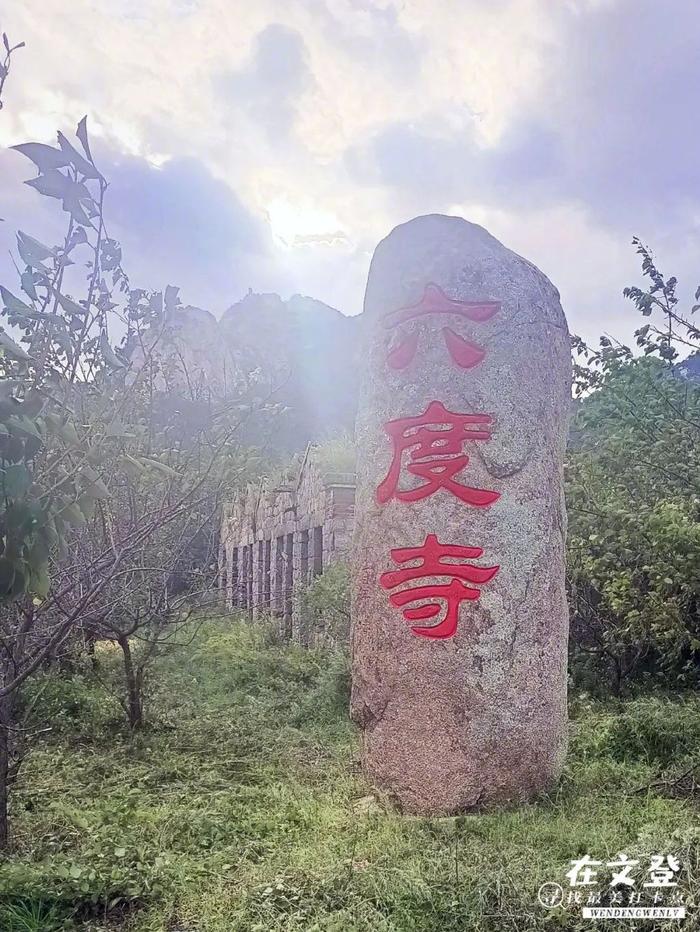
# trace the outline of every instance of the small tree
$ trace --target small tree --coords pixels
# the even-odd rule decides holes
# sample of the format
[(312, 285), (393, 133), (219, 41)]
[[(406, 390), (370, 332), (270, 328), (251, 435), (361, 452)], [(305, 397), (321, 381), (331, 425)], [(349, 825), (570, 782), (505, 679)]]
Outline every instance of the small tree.
[(156, 657), (179, 640), (194, 611), (210, 610), (219, 600), (216, 584), (216, 556), (218, 552), (218, 521), (222, 505), (238, 483), (248, 476), (252, 460), (246, 452), (238, 452), (231, 438), (237, 426), (227, 421), (221, 426), (215, 422), (201, 425), (197, 444), (192, 444), (192, 436), (182, 435), (177, 445), (166, 449), (167, 423), (148, 443), (159, 450), (158, 469), (149, 468), (147, 458), (134, 447), (130, 454), (130, 468), (108, 501), (101, 502), (89, 526), (76, 541), (75, 559), (87, 567), (96, 552), (130, 538), (149, 515), (163, 515), (137, 547), (130, 551), (108, 583), (81, 615), (81, 626), (89, 640), (108, 640), (119, 646), (123, 662), (123, 677), (119, 697), (131, 729), (143, 725), (145, 683)]
[(572, 651), (576, 669), (592, 668), (619, 692), (628, 678), (643, 675), (662, 677), (668, 684), (697, 683), (700, 666), (700, 526), (698, 522), (700, 494), (700, 385), (687, 370), (689, 363), (678, 359), (700, 349), (700, 333), (692, 321), (699, 305), (680, 311), (675, 279), (662, 276), (649, 249), (634, 239), (649, 287), (629, 287), (623, 292), (649, 320), (634, 332), (638, 353), (604, 336), (597, 351), (575, 341), (580, 356), (579, 387), (584, 393), (573, 427), (567, 474), (567, 495), (569, 515), (569, 575), (572, 612)]
[[(119, 636), (133, 637), (147, 617), (150, 632), (163, 629), (162, 599), (154, 598), (151, 545), (187, 529), (200, 508), (211, 515), (213, 475), (218, 477), (220, 490), (236, 478), (236, 470), (223, 471), (235, 458), (233, 436), (240, 420), (251, 411), (229, 401), (212, 411), (210, 430), (178, 435), (176, 420), (162, 417), (157, 386), (160, 341), (179, 305), (176, 288), (169, 287), (162, 293), (132, 289), (122, 266), (120, 245), (109, 236), (105, 212), (107, 182), (93, 160), (85, 118), (77, 127), (77, 147), (60, 132), (57, 147), (34, 143), (14, 147), (37, 166), (38, 176), (26, 182), (40, 194), (60, 202), (67, 221), (63, 243), (50, 247), (20, 230), (17, 235), (19, 290), (0, 285), (1, 314), (12, 333), (0, 329), (0, 569), (0, 801), (0, 850), (8, 844), (8, 794), (23, 755), (17, 693), (26, 681), (59, 655), (81, 627), (95, 635), (116, 634), (114, 611), (106, 609), (108, 593), (126, 607), (129, 592), (134, 604), (119, 622)], [(121, 346), (114, 346), (109, 333), (119, 327), (122, 332)]]

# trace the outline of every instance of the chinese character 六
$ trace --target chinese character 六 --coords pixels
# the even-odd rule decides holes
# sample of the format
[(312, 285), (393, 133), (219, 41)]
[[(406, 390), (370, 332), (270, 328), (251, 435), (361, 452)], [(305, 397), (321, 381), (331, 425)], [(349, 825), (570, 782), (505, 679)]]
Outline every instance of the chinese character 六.
[(622, 868), (618, 872), (613, 872), (610, 887), (621, 885), (630, 886), (634, 886), (635, 882), (634, 878), (630, 877), (630, 872), (640, 861), (631, 859), (624, 853), (620, 853), (617, 860), (607, 862), (607, 867), (614, 868)]
[[(670, 887), (677, 886), (677, 882), (673, 880), (674, 874), (680, 870), (680, 863), (672, 854), (665, 857), (661, 855), (653, 855), (651, 858), (651, 865), (647, 872), (651, 875), (651, 880), (643, 885), (646, 887)], [(669, 866), (663, 867), (664, 861)]]
[[(449, 298), (439, 286), (430, 282), (425, 287), (423, 296), (417, 303), (392, 311), (383, 318), (383, 326), (388, 329), (393, 329), (408, 321), (436, 314), (456, 315), (474, 322), (485, 322), (496, 314), (500, 308), (500, 302), (488, 300), (465, 301)], [(464, 338), (448, 327), (443, 327), (442, 331), (443, 339), (453, 361), (463, 368), (467, 369), (476, 366), (483, 360), (485, 353), (483, 347)], [(403, 369), (412, 361), (416, 353), (418, 344), (418, 331), (413, 331), (397, 343), (390, 351), (387, 357), (387, 362), (390, 367), (396, 369)]]
[(569, 879), (571, 887), (579, 886), (592, 885), (596, 883), (595, 878), (597, 872), (593, 868), (602, 865), (601, 861), (591, 859), (589, 855), (585, 855), (584, 857), (578, 860), (573, 860), (570, 862), (572, 866), (570, 870), (565, 876)]
[[(482, 548), (439, 543), (436, 534), (428, 534), (422, 546), (391, 549), (391, 555), (394, 563), (404, 568), (383, 573), (380, 577), (380, 585), (386, 590), (427, 577), (450, 577), (450, 583), (430, 583), (400, 590), (390, 595), (390, 602), (396, 607), (402, 608), (405, 621), (412, 622), (435, 618), (441, 611), (441, 601), (445, 604), (444, 617), (435, 625), (412, 625), (412, 631), (416, 635), (432, 639), (442, 639), (452, 637), (456, 632), (461, 602), (477, 600), (481, 591), (467, 583), (477, 585), (486, 583), (498, 573), (499, 566), (482, 567), (469, 563), (443, 562), (456, 559), (469, 560), (481, 557), (483, 552)], [(426, 600), (427, 604), (407, 608), (412, 603)]]
[[(392, 461), (386, 476), (377, 488), (376, 499), (382, 505), (393, 498), (405, 502), (414, 502), (422, 500), (440, 489), (445, 489), (464, 502), (476, 506), (489, 506), (501, 496), (498, 492), (471, 487), (458, 482), (454, 477), (469, 464), (469, 456), (463, 452), (463, 444), (469, 440), (488, 440), (491, 436), (489, 426), (493, 419), (487, 414), (459, 414), (448, 411), (441, 402), (432, 401), (423, 414), (390, 420), (384, 427), (393, 444)], [(408, 453), (407, 472), (424, 480), (424, 484), (408, 489), (399, 489), (403, 453)]]

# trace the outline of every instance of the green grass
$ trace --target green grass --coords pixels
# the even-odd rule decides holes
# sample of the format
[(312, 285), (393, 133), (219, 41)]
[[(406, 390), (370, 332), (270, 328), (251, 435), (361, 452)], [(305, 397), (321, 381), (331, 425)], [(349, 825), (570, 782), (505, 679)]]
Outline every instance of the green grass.
[[(623, 851), (633, 857), (675, 851), (683, 863), (685, 890), (698, 886), (698, 799), (671, 786), (635, 792), (666, 773), (682, 773), (700, 753), (700, 699), (691, 697), (641, 699), (607, 705), (580, 698), (572, 702), (572, 747), (563, 779), (554, 793), (517, 809), (446, 819), (401, 817), (372, 797), (359, 771), (357, 734), (346, 717), (348, 673), (342, 657), (274, 645), (261, 629), (214, 624), (201, 633), (193, 648), (162, 661), (150, 705), (151, 726), (133, 740), (124, 734), (117, 705), (86, 677), (46, 680), (36, 715), (54, 727), (26, 762), (14, 799), (15, 853), (0, 869), (0, 931), (119, 929), (123, 932), (277, 932), (331, 932), (491, 932), (593, 928), (573, 912), (548, 912), (537, 904), (537, 888), (546, 880), (562, 881), (571, 859), (586, 853), (602, 860)], [(630, 923), (598, 923), (596, 929), (630, 928)], [(692, 915), (682, 929), (700, 928)]]

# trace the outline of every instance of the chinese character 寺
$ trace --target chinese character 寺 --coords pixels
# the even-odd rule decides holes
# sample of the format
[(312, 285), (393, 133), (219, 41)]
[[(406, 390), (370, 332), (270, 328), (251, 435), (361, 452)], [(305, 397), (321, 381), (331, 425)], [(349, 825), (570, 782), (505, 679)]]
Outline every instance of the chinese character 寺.
[[(393, 329), (410, 320), (437, 314), (457, 315), (475, 322), (485, 322), (496, 314), (500, 308), (500, 303), (496, 301), (462, 301), (450, 298), (435, 284), (431, 283), (426, 286), (421, 300), (415, 304), (391, 312), (384, 317), (383, 324), (386, 329)], [(464, 338), (447, 326), (442, 329), (443, 338), (453, 361), (463, 368), (471, 368), (479, 364), (485, 356), (484, 348)], [(415, 355), (418, 344), (418, 331), (413, 331), (397, 343), (390, 351), (387, 357), (387, 362), (390, 367), (396, 369), (403, 369), (411, 362)]]
[[(440, 489), (445, 489), (464, 502), (476, 506), (489, 506), (501, 496), (498, 492), (471, 487), (456, 481), (455, 476), (469, 464), (469, 456), (463, 452), (463, 443), (468, 440), (489, 440), (491, 433), (487, 426), (491, 423), (491, 416), (482, 414), (457, 414), (449, 411), (439, 402), (433, 401), (422, 415), (397, 419), (386, 423), (385, 428), (393, 443), (393, 457), (388, 473), (377, 489), (376, 497), (379, 504), (384, 504), (393, 498), (406, 502), (414, 502), (422, 500)], [(423, 479), (424, 483), (416, 487), (402, 490), (399, 485), (404, 451), (409, 453), (406, 471)]]
[[(444, 562), (444, 558), (469, 560), (481, 557), (484, 551), (480, 548), (439, 543), (436, 534), (428, 534), (422, 546), (392, 549), (391, 554), (394, 563), (400, 566), (409, 563), (413, 564), (397, 570), (387, 571), (380, 576), (380, 585), (387, 590), (426, 577), (447, 577), (452, 580), (448, 583), (430, 583), (400, 590), (390, 595), (390, 601), (394, 606), (403, 608), (403, 615), (406, 621), (413, 622), (434, 618), (441, 613), (440, 599), (445, 602), (445, 614), (441, 621), (433, 625), (412, 625), (413, 634), (433, 639), (451, 638), (456, 632), (461, 602), (479, 599), (480, 590), (466, 583), (478, 585), (488, 582), (498, 573), (500, 566), (484, 567), (462, 562)], [(424, 604), (411, 608), (407, 607), (410, 603), (431, 600), (428, 604)]]

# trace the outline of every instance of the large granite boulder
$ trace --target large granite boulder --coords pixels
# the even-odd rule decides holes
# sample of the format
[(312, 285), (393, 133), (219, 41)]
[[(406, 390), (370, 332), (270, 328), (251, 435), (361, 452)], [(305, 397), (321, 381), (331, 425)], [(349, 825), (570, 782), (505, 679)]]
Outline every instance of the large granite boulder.
[(564, 580), (565, 513), (562, 490), (562, 473), (570, 395), (570, 341), (557, 290), (535, 266), (507, 249), (483, 228), (458, 218), (435, 215), (417, 218), (395, 229), (377, 246), (370, 269), (362, 325), (362, 378), (357, 426), (358, 474), (353, 565), (353, 716), (362, 728), (364, 769), (369, 780), (392, 796), (406, 812), (446, 815), (483, 805), (529, 799), (557, 779), (566, 748), (566, 658), (568, 619)]

